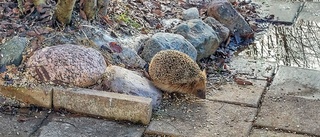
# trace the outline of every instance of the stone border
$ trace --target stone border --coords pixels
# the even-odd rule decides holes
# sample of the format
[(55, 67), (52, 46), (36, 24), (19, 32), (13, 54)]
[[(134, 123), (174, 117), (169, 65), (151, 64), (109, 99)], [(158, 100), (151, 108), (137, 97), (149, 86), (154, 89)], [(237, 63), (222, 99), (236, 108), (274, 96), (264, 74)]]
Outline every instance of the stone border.
[(122, 94), (81, 88), (66, 88), (50, 86), (39, 86), (32, 88), (22, 87), (18, 87), (6, 86), (0, 85), (0, 95), (12, 98), (24, 102), (28, 104), (32, 104), (43, 107), (57, 109), (64, 108), (70, 111), (80, 113), (102, 117), (117, 120), (126, 120), (141, 123), (145, 125), (149, 124), (152, 114), (152, 107), (151, 103), (152, 99), (143, 97)]

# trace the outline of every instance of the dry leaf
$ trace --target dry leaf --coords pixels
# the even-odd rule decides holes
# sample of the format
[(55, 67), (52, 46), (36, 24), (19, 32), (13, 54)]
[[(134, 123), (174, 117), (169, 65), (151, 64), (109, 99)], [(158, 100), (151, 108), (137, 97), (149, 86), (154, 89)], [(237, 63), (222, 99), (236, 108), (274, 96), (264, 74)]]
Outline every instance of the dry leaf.
[(84, 11), (82, 10), (80, 10), (80, 16), (85, 20), (87, 20), (87, 17)]
[(253, 85), (253, 83), (247, 80), (240, 78), (235, 77), (234, 80), (238, 85)]
[(152, 10), (152, 13), (156, 14), (158, 16), (163, 17), (165, 14), (159, 9), (156, 9)]
[(119, 43), (114, 42), (110, 42), (109, 45), (112, 51), (118, 53), (122, 52), (122, 48), (120, 47), (121, 46), (117, 44)]

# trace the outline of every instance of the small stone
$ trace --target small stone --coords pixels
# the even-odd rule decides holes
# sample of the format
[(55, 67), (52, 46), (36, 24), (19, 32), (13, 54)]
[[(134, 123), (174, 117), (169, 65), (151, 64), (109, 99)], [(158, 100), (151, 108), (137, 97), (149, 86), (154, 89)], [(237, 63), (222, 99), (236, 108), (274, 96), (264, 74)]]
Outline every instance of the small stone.
[(182, 20), (174, 18), (172, 19), (164, 19), (162, 20), (163, 28), (166, 29), (170, 29), (176, 26), (180, 23), (181, 23)]
[(195, 7), (191, 8), (190, 8), (186, 10), (184, 10), (182, 14), (183, 20), (198, 19), (200, 18), (199, 12), (197, 8)]
[(133, 50), (131, 48), (123, 47), (122, 50), (123, 48), (122, 52), (118, 53), (113, 53), (113, 61), (117, 63), (123, 63), (126, 67), (131, 68), (143, 68), (145, 66), (146, 62)]
[(19, 66), (22, 60), (22, 53), (29, 42), (27, 38), (23, 37), (20, 37), (16, 36), (14, 37), (2, 45), (0, 47), (0, 56), (1, 54), (0, 61), (0, 66), (4, 65), (8, 65), (13, 64), (17, 66)]

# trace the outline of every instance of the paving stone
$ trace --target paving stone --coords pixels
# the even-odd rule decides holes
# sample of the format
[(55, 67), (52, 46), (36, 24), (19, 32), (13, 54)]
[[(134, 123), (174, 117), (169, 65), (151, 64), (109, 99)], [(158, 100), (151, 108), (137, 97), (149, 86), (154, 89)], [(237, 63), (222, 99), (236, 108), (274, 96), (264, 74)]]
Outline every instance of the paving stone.
[(145, 135), (157, 135), (180, 136), (188, 136), (192, 137), (197, 136), (205, 137), (218, 136), (248, 136), (254, 118), (257, 110), (256, 108), (247, 107), (243, 107), (238, 105), (216, 102), (204, 100), (198, 100), (194, 101), (188, 100), (190, 101), (182, 101), (181, 103), (175, 102), (168, 104), (162, 109), (154, 113), (153, 119), (149, 127), (145, 130)]
[(221, 85), (218, 89), (209, 88), (207, 91), (206, 98), (209, 100), (213, 100), (218, 101), (227, 102), (235, 104), (239, 104), (252, 107), (257, 107), (264, 89), (267, 84), (267, 81), (259, 80), (248, 80), (254, 84), (252, 85), (239, 85), (235, 83), (226, 83), (225, 85)]
[(280, 132), (276, 131), (272, 131), (261, 129), (253, 129), (253, 130), (249, 137), (310, 137), (307, 135), (298, 134), (290, 133)]
[(265, 17), (269, 15), (274, 15), (274, 21), (277, 22), (289, 24), (293, 24), (297, 15), (300, 6), (302, 6), (303, 2), (291, 2), (276, 0), (256, 0), (252, 3), (255, 3), (262, 6), (261, 8), (257, 10), (258, 12), (262, 13), (261, 17)]
[(36, 116), (14, 115), (16, 116), (10, 115), (6, 115), (2, 113), (0, 113), (0, 136), (3, 137), (29, 137), (29, 136), (37, 127), (45, 117), (46, 112), (43, 111)]
[(318, 2), (306, 2), (304, 6), (299, 15), (298, 19), (308, 20), (310, 21), (314, 21), (320, 23), (320, 3)]
[(13, 98), (28, 104), (31, 104), (43, 107), (50, 108), (51, 108), (52, 104), (52, 88), (49, 86), (39, 86), (34, 88), (18, 87), (6, 86), (0, 85), (0, 94), (7, 97)]
[(39, 137), (61, 137), (65, 136), (72, 137), (102, 137), (106, 136), (111, 137), (141, 137), (145, 129), (144, 127), (140, 125), (136, 125), (128, 123), (118, 123), (113, 121), (109, 121), (101, 119), (90, 118), (86, 117), (73, 117), (69, 118), (65, 117), (54, 117), (47, 125), (42, 127), (39, 129), (40, 133), (39, 132)]
[[(277, 90), (277, 87), (290, 82), (295, 82), (300, 84), (301, 85), (305, 85), (306, 87), (310, 87), (316, 89), (320, 89), (320, 79), (319, 74), (320, 76), (320, 71), (316, 70), (299, 68), (294, 67), (280, 66), (278, 71), (277, 74), (276, 74), (271, 86), (270, 89)], [(284, 86), (280, 88), (289, 88), (287, 89), (289, 90), (281, 90), (277, 92), (272, 93), (274, 94), (283, 93), (287, 93), (291, 92), (294, 93), (298, 91), (294, 91), (290, 90), (288, 89), (298, 89), (300, 87), (286, 87)], [(317, 94), (317, 92), (314, 93)]]
[(87, 114), (99, 116), (112, 119), (119, 120), (126, 120), (134, 122), (139, 122), (143, 124), (148, 124), (150, 121), (152, 112), (152, 108), (151, 103), (152, 99), (143, 97), (126, 95), (122, 94), (88, 89), (80, 89), (70, 88), (66, 89), (62, 88), (55, 88), (53, 92), (53, 103), (55, 109), (64, 108), (71, 111)]
[(236, 56), (238, 57), (234, 57), (230, 63), (230, 70), (235, 73), (239, 74), (246, 75), (246, 77), (251, 78), (262, 80), (266, 80), (271, 77), (272, 77), (275, 72), (276, 63), (274, 62), (267, 61), (263, 59), (252, 59), (248, 57), (240, 56)]
[(258, 115), (256, 120), (255, 125), (265, 127), (275, 128), (287, 130), (294, 132), (320, 136), (320, 119), (319, 115), (320, 111), (318, 108), (320, 108), (320, 76), (320, 71), (289, 67), (281, 66), (275, 77), (273, 82), (266, 94), (262, 103), (261, 110)]
[(145, 135), (146, 137), (154, 135), (161, 135), (165, 134), (163, 135), (174, 136), (181, 136), (181, 134), (180, 134), (178, 129), (169, 123), (165, 121), (151, 121), (148, 127)]

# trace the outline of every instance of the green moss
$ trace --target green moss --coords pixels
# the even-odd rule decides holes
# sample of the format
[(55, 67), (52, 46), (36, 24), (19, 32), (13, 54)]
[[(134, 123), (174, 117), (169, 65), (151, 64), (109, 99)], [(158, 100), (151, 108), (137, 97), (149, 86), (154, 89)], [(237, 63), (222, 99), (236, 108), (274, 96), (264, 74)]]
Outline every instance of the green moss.
[(117, 20), (122, 21), (127, 24), (137, 29), (141, 27), (141, 25), (137, 22), (134, 20), (129, 17), (131, 16), (129, 16), (125, 13), (123, 13), (117, 16), (116, 17)]

